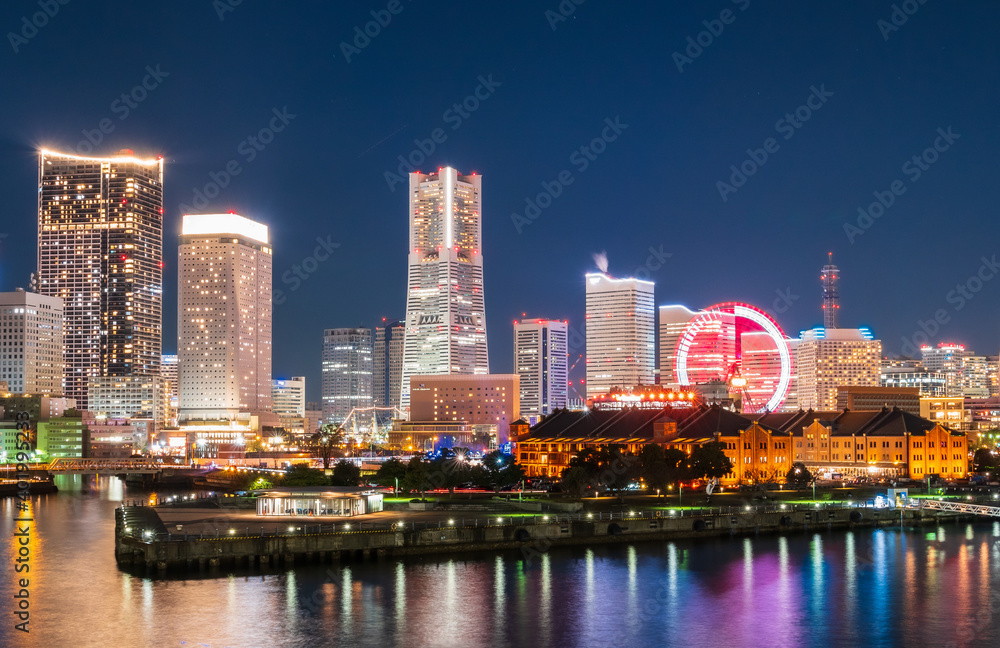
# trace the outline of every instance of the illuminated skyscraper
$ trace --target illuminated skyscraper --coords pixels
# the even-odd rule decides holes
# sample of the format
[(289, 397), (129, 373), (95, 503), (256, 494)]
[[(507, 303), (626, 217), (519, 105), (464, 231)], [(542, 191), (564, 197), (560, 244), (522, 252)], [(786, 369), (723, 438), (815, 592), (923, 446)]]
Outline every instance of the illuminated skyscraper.
[(633, 278), (617, 279), (603, 273), (588, 273), (586, 278), (586, 393), (588, 398), (609, 392), (612, 387), (630, 388), (640, 384), (649, 385), (654, 383), (655, 352), (654, 305), (654, 283)]
[(823, 303), (824, 327), (828, 329), (834, 329), (838, 327), (839, 311), (839, 269), (832, 261), (832, 251), (828, 255), (828, 263), (822, 268), (821, 279), (823, 291)]
[(40, 151), (39, 159), (38, 202), (38, 290), (40, 294), (62, 298), (64, 311), (64, 395), (76, 399), (78, 408), (86, 410), (88, 384), (99, 377), (159, 376), (162, 327), (162, 269), (163, 159), (138, 159), (127, 149), (114, 156), (99, 158)]
[(483, 287), (483, 266), (481, 242), (481, 175), (460, 175), (454, 168), (445, 167), (432, 174), (410, 173), (409, 234), (409, 260), (404, 350), (400, 401), (402, 409), (408, 409), (410, 376), (432, 374), (489, 374)]
[(559, 320), (525, 319), (514, 325), (514, 354), (515, 370), (519, 377), (520, 416), (535, 423), (539, 417), (551, 413), (554, 409), (567, 408), (567, 323)]
[(178, 311), (179, 417), (181, 421), (235, 419), (240, 412), (271, 412), (272, 314), (272, 250), (268, 242), (268, 226), (235, 214), (184, 215), (178, 257), (179, 306)]
[[(325, 330), (323, 340), (321, 389), (323, 422), (341, 426), (355, 408), (370, 408), (373, 404), (373, 369), (372, 358), (373, 350), (372, 331), (367, 328), (338, 328)], [(350, 432), (367, 430), (371, 415), (354, 421), (358, 428), (352, 427)]]
[(403, 360), (405, 327), (402, 322), (395, 321), (375, 327), (375, 336), (373, 348), (374, 360), (374, 374), (373, 378), (374, 390), (374, 405), (378, 407), (398, 407), (399, 403)]
[(837, 388), (849, 386), (879, 386), (881, 365), (881, 341), (873, 339), (872, 333), (866, 328), (854, 329), (830, 329), (817, 328), (802, 332), (796, 357), (798, 407), (804, 410), (832, 411), (837, 409)]

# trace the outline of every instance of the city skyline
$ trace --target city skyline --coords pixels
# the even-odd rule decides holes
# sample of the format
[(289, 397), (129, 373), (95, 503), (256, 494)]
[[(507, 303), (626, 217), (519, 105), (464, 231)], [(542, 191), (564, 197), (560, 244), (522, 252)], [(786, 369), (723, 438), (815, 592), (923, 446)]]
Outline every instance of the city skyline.
[[(427, 44), (417, 37), (446, 17), (441, 8), (405, 13), (350, 61), (334, 45), (328, 55), (303, 57), (297, 49), (247, 53), (246, 64), (235, 65), (217, 107), (235, 111), (232, 120), (181, 118), (211, 84), (204, 60), (222, 56), (245, 35), (267, 39), (260, 22), (266, 10), (244, 4), (220, 20), (213, 12), (186, 8), (171, 12), (125, 7), (111, 22), (135, 26), (122, 43), (132, 54), (99, 76), (36, 88), (33, 103), (4, 106), (0, 188), (9, 199), (9, 213), (0, 235), (0, 291), (27, 286), (32, 268), (34, 158), (40, 148), (98, 156), (130, 147), (142, 156), (164, 155), (169, 190), (164, 197), (164, 286), (176, 285), (175, 245), (183, 210), (248, 212), (271, 225), (275, 250), (276, 329), (289, 333), (275, 340), (276, 373), (308, 376), (310, 400), (318, 400), (319, 371), (298, 339), (314, 338), (321, 329), (399, 317), (406, 293), (398, 278), (405, 270), (406, 173), (447, 165), (490, 178), (483, 205), (484, 253), (496, 265), (507, 255), (529, 255), (536, 263), (492, 266), (486, 308), (495, 323), (528, 315), (566, 320), (581, 333), (584, 309), (579, 276), (591, 270), (590, 253), (607, 250), (612, 274), (656, 280), (657, 304), (744, 301), (768, 310), (789, 332), (822, 325), (816, 270), (831, 250), (841, 270), (842, 319), (877, 332), (888, 354), (918, 355), (922, 341), (953, 340), (992, 354), (1000, 345), (988, 323), (997, 317), (993, 254), (985, 244), (994, 229), (981, 187), (996, 142), (979, 88), (990, 88), (997, 71), (987, 66), (983, 84), (970, 84), (952, 70), (974, 69), (989, 53), (975, 36), (999, 9), (984, 3), (961, 13), (927, 8), (888, 38), (876, 25), (885, 12), (866, 4), (810, 8), (793, 15), (753, 4), (696, 58), (684, 51), (719, 9), (708, 4), (650, 8), (627, 16), (601, 5), (580, 6), (565, 22), (489, 6), (482, 18), (536, 44), (531, 52), (512, 51), (498, 34), (475, 40), (454, 32), (434, 43), (427, 55), (472, 49), (479, 53), (420, 79), (392, 61)], [(11, 84), (30, 84), (38, 67), (68, 58), (88, 41), (72, 20), (99, 35), (111, 24), (69, 8), (10, 59)], [(319, 21), (285, 14), (303, 43), (323, 32), (325, 42), (349, 42), (354, 28), (372, 19), (365, 9), (323, 10)], [(494, 372), (514, 370), (505, 332), (489, 340)], [(923, 234), (947, 212), (951, 233), (928, 258)], [(200, 47), (181, 53), (157, 36), (161, 29), (188, 30)], [(163, 353), (173, 352), (176, 304), (165, 303)], [(751, 157), (771, 134), (780, 146), (757, 171)], [(634, 186), (637, 169), (666, 181), (627, 195), (618, 188)], [(742, 165), (755, 173), (722, 200), (716, 183), (739, 183)], [(332, 303), (315, 305), (318, 286), (340, 285)], [(579, 70), (552, 77), (566, 52), (580, 62)], [(844, 38), (812, 38), (802, 24), (821, 25)], [(633, 225), (605, 237), (610, 215)], [(72, 112), (60, 108), (65, 91), (80, 97)], [(793, 115), (807, 103), (819, 107), (805, 122)], [(552, 279), (542, 288), (526, 289), (538, 273)], [(338, 284), (345, 271), (369, 280)], [(8, 23), (18, 25), (22, 15), (12, 5)], [(697, 267), (697, 281), (675, 279)], [(770, 29), (783, 36), (785, 45), (776, 49)], [(960, 246), (963, 231), (982, 234)], [(333, 183), (321, 199), (312, 187)], [(904, 70), (923, 69), (919, 84)], [(316, 319), (298, 317), (306, 308), (316, 310)], [(830, 95), (819, 105), (811, 88)], [(888, 190), (898, 178), (905, 193)], [(616, 42), (610, 51), (593, 43)]]

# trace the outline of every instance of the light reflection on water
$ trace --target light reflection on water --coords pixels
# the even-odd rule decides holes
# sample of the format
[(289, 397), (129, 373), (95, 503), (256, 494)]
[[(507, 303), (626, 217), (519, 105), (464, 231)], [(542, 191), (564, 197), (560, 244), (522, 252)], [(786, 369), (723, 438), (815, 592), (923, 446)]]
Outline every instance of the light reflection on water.
[[(113, 559), (113, 508), (126, 493), (116, 479), (89, 480), (65, 477), (60, 495), (36, 497), (32, 509), (31, 634), (15, 636), (7, 619), (0, 628), (1, 646), (233, 646), (545, 646), (845, 646), (998, 645), (1000, 630), (1000, 523), (961, 524), (902, 531), (897, 528), (702, 540), (551, 550), (526, 557), (522, 552), (304, 566), (265, 575), (248, 571), (213, 579), (155, 580), (118, 572)], [(14, 500), (0, 500), (0, 531), (9, 539), (0, 545), (6, 577), (0, 578), (0, 598), (10, 602), (17, 586), (8, 567), (19, 549), (13, 539)]]

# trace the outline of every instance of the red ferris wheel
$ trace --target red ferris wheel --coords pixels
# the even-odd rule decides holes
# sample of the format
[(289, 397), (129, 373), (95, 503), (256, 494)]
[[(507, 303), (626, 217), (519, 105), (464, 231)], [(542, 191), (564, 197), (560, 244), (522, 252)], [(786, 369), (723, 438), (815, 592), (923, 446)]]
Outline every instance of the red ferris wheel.
[(690, 319), (677, 342), (675, 372), (678, 382), (683, 385), (692, 385), (717, 380), (725, 381), (732, 391), (739, 393), (743, 402), (742, 411), (750, 413), (776, 411), (786, 399), (791, 379), (792, 363), (786, 336), (775, 320), (763, 310), (748, 304), (737, 302), (725, 302), (708, 307)]

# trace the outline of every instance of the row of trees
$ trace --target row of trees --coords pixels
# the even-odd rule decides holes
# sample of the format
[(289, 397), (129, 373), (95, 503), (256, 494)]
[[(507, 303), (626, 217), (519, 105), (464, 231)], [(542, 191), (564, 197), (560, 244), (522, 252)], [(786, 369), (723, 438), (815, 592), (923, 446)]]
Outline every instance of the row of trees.
[(422, 498), (429, 490), (447, 488), (453, 494), (455, 488), (464, 484), (470, 484), (474, 487), (492, 489), (497, 493), (502, 487), (515, 485), (525, 479), (523, 468), (510, 456), (497, 451), (486, 454), (480, 464), (472, 465), (465, 458), (470, 452), (464, 448), (455, 448), (430, 461), (415, 456), (406, 462), (393, 458), (384, 462), (370, 481), (382, 487), (399, 487), (402, 492), (419, 492)]
[(733, 472), (733, 464), (723, 451), (720, 442), (711, 442), (698, 447), (689, 455), (680, 450), (652, 444), (643, 446), (638, 454), (632, 453), (617, 445), (611, 445), (600, 448), (586, 448), (572, 458), (562, 476), (562, 487), (567, 493), (578, 498), (584, 496), (589, 489), (620, 495), (641, 479), (650, 490), (657, 490), (664, 494), (669, 487), (683, 481), (720, 478)]
[[(293, 464), (282, 477), (270, 478), (262, 477), (252, 478), (248, 472), (244, 487), (253, 489), (277, 486), (332, 486), (355, 487), (369, 483), (384, 487), (398, 487), (403, 493), (416, 492), (423, 497), (427, 491), (446, 488), (453, 494), (456, 487), (465, 484), (497, 491), (506, 486), (513, 486), (525, 479), (525, 472), (510, 456), (495, 451), (484, 456), (481, 464), (472, 465), (465, 458), (468, 454), (468, 449), (456, 448), (431, 461), (418, 457), (405, 461), (394, 458), (385, 461), (374, 476), (363, 480), (359, 466), (350, 461), (342, 460), (333, 463), (329, 476), (325, 470), (311, 468), (305, 464)], [(330, 466), (330, 461), (324, 461), (325, 465)]]

